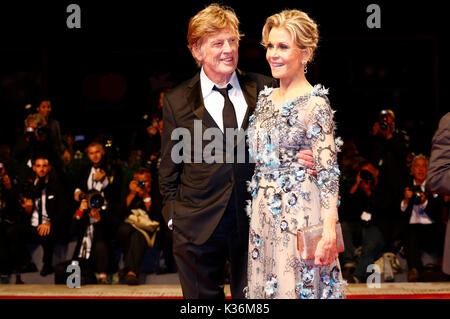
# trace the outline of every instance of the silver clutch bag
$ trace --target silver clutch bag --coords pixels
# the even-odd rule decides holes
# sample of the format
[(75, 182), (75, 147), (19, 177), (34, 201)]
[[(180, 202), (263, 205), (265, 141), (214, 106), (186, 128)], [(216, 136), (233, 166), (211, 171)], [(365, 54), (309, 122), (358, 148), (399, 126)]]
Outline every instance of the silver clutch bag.
[[(299, 251), (300, 258), (304, 260), (311, 260), (315, 258), (315, 253), (318, 243), (322, 237), (323, 228), (323, 224), (321, 224), (305, 227), (298, 229), (297, 234), (297, 247)], [(344, 243), (343, 239), (341, 226), (338, 221), (336, 224), (336, 235), (337, 249), (338, 253), (344, 252)]]

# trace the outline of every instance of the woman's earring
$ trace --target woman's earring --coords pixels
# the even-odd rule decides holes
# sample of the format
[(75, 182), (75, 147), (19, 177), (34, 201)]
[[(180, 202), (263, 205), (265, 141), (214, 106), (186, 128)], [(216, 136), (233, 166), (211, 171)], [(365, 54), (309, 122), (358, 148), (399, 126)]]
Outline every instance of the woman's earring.
[(303, 70), (305, 75), (307, 72), (307, 63), (304, 63), (303, 66)]

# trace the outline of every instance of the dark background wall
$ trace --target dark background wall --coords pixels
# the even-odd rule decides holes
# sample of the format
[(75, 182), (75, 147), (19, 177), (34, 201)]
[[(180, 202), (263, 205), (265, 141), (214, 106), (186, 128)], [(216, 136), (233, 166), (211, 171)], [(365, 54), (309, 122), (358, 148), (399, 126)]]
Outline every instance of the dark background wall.
[[(197, 68), (186, 46), (186, 35), (189, 18), (212, 1), (74, 1), (34, 2), (16, 1), (12, 4), (0, 3), (0, 143), (14, 144), (15, 139), (23, 130), (24, 106), (29, 103), (36, 106), (43, 97), (52, 100), (54, 117), (60, 120), (63, 132), (93, 136), (102, 131), (114, 134), (124, 153), (131, 133), (136, 127), (142, 114), (156, 107), (156, 93), (163, 87), (175, 85), (195, 74)], [(265, 18), (285, 8), (296, 8), (306, 11), (319, 25), (321, 37), (314, 63), (309, 67), (308, 78), (312, 84), (320, 83), (329, 88), (332, 106), (337, 112), (338, 134), (346, 139), (358, 139), (369, 132), (381, 108), (391, 108), (396, 112), (398, 125), (408, 131), (412, 138), (414, 151), (428, 153), (431, 139), (440, 117), (449, 110), (443, 84), (448, 54), (444, 47), (444, 30), (446, 23), (446, 14), (441, 3), (435, 0), (418, 3), (407, 1), (295, 1), (285, 0), (267, 1), (219, 1), (234, 8), (241, 22), (241, 30), (245, 35), (240, 44), (240, 68), (270, 75), (263, 47), (259, 44)], [(81, 29), (68, 30), (66, 8), (72, 2), (81, 6)], [(369, 15), (365, 10), (371, 2), (381, 6), (381, 29), (369, 29), (365, 21)]]

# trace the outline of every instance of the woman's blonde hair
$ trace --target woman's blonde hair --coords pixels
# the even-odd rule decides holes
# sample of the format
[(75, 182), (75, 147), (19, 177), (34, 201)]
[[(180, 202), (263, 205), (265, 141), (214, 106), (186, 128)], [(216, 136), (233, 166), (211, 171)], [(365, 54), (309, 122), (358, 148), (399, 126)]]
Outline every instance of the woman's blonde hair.
[(315, 50), (316, 50), (319, 38), (318, 26), (306, 13), (299, 10), (285, 10), (267, 18), (262, 33), (262, 46), (267, 47), (270, 31), (275, 27), (283, 27), (290, 33), (294, 41), (300, 49), (311, 48), (311, 54), (309, 61), (313, 59)]
[[(239, 21), (235, 13), (232, 8), (213, 3), (198, 13), (190, 19), (188, 29), (187, 37), (188, 47), (192, 54), (194, 44), (201, 46), (202, 39), (206, 36), (217, 33), (225, 29), (230, 28), (235, 34), (238, 40), (244, 35), (239, 32)], [(200, 65), (199, 61), (196, 60), (197, 64)]]

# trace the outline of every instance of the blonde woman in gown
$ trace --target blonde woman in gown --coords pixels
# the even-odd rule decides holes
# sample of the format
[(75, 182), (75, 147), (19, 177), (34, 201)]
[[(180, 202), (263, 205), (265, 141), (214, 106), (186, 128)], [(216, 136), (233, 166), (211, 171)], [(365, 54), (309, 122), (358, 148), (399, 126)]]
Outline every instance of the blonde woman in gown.
[[(307, 62), (311, 60), (318, 41), (317, 25), (304, 13), (297, 10), (288, 10), (267, 18), (263, 31), (263, 43), (267, 50), (267, 58), (274, 77), (280, 80), (280, 88), (267, 88), (260, 92), (255, 112), (249, 121), (248, 136), (251, 156), (255, 159), (256, 167), (249, 189), (253, 198), (247, 209), (250, 220), (248, 271), (248, 285), (245, 290), (247, 298), (345, 298), (344, 289), (346, 282), (342, 280), (336, 245), (336, 229), (339, 182), (337, 155), (341, 140), (333, 138), (335, 127), (326, 89), (319, 85), (312, 86), (306, 79), (304, 70)], [(296, 232), (299, 227), (324, 224), (324, 231), (313, 260), (301, 260), (297, 249)], [(307, 169), (296, 161), (295, 154), (301, 149), (312, 149), (317, 176), (311, 175)]]

